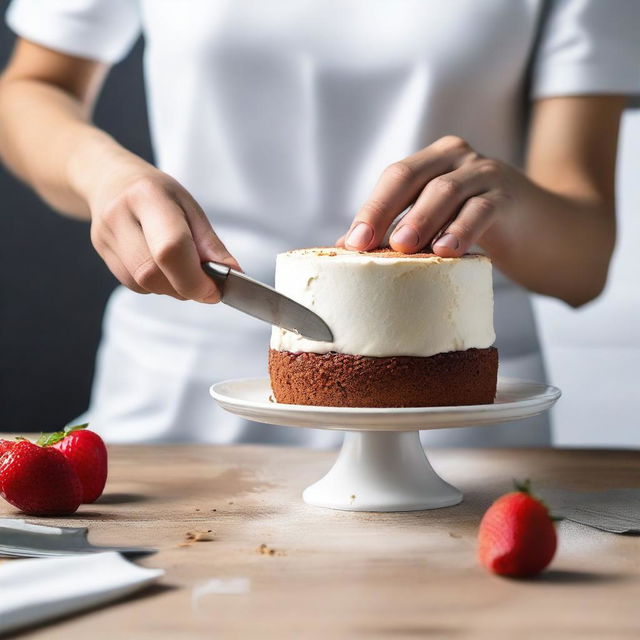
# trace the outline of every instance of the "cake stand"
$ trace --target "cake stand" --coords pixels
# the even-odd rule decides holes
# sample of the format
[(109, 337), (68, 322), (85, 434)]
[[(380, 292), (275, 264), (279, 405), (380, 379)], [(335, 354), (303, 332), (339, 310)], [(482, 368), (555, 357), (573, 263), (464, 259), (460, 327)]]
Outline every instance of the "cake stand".
[(451, 506), (462, 502), (462, 493), (439, 476), (429, 462), (419, 439), (419, 430), (485, 425), (531, 417), (549, 409), (560, 396), (560, 389), (540, 383), (511, 379), (499, 378), (495, 404), (450, 407), (370, 408), (347, 408), (280, 404), (273, 401), (268, 377), (221, 381), (210, 388), (211, 396), (227, 411), (257, 422), (295, 427), (307, 427), (342, 430), (346, 432), (342, 448), (335, 463), (326, 475), (303, 492), (303, 501), (312, 505), (340, 510), (385, 512), (423, 510)]

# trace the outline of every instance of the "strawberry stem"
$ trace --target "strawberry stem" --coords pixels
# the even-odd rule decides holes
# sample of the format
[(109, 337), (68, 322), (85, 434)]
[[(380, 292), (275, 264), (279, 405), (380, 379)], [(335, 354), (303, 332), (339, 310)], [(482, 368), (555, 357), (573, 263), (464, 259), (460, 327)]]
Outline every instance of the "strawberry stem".
[(84, 424), (73, 425), (69, 425), (64, 428), (64, 432), (66, 433), (70, 433), (74, 431), (85, 429), (89, 426), (89, 423), (82, 423)]
[[(531, 481), (528, 477), (523, 483), (515, 479), (514, 480), (514, 485), (517, 491), (524, 493), (532, 498), (536, 500), (547, 509), (548, 512), (550, 512), (548, 505), (541, 499), (537, 496), (532, 493), (531, 488)], [(555, 517), (550, 515), (551, 520), (555, 522), (564, 519), (561, 517)]]
[(523, 483), (515, 479), (514, 480), (514, 485), (517, 491), (522, 492), (528, 495), (531, 495), (531, 481), (528, 477)]

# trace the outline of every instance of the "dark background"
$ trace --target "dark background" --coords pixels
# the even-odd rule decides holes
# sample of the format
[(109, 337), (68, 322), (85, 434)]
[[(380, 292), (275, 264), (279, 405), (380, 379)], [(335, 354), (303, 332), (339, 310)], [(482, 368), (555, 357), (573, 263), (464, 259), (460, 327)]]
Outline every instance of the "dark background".
[[(0, 167), (0, 364), (0, 431), (19, 432), (53, 430), (62, 426), (85, 410), (87, 406), (104, 305), (116, 281), (91, 247), (88, 224), (65, 218), (52, 211), (27, 188)], [(147, 158), (151, 158), (142, 79), (142, 44), (140, 41), (130, 56), (112, 70), (102, 93), (95, 115), (95, 121), (131, 150)], [(14, 36), (2, 21), (0, 28), (0, 65), (4, 67), (12, 49)]]

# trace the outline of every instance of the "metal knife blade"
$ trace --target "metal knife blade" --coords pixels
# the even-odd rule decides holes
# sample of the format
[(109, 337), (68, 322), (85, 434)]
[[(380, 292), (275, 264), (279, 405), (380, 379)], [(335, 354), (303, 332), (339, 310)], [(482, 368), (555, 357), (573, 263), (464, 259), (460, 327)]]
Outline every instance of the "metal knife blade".
[(220, 286), (222, 293), (222, 302), (253, 317), (297, 333), (311, 340), (333, 342), (333, 334), (322, 318), (312, 311), (277, 291), (273, 288), (227, 266), (212, 262), (205, 262), (202, 266), (205, 272)]

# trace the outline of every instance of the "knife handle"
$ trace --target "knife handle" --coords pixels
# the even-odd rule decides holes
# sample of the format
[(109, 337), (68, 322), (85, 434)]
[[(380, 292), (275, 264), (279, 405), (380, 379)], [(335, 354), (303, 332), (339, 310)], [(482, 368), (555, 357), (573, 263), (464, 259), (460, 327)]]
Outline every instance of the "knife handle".
[(221, 292), (224, 290), (224, 285), (231, 269), (228, 265), (225, 265), (209, 261), (202, 264), (202, 267), (206, 274), (210, 276), (218, 286)]

